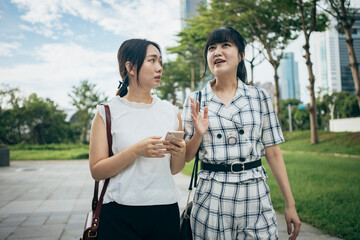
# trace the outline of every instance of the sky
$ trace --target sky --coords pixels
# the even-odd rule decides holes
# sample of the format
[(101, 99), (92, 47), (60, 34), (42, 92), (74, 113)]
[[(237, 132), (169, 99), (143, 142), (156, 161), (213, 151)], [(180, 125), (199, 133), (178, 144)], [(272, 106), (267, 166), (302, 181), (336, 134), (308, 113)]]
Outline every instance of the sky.
[[(11, 87), (18, 87), (25, 96), (34, 93), (43, 98), (50, 98), (63, 109), (73, 108), (69, 95), (73, 86), (78, 86), (81, 80), (87, 80), (97, 85), (97, 89), (110, 98), (115, 94), (120, 79), (116, 56), (118, 48), (124, 40), (131, 38), (145, 38), (159, 43), (162, 49), (164, 61), (172, 57), (166, 54), (166, 47), (177, 46), (176, 35), (181, 29), (180, 6), (180, 0), (36, 0), (0, 0), (0, 84), (7, 84)], [(299, 62), (299, 76), (302, 102), (309, 102), (307, 72), (302, 50), (303, 38), (299, 39), (291, 43), (285, 51), (291, 51), (295, 53), (295, 60)], [(273, 82), (273, 70), (270, 64), (265, 61), (260, 65), (256, 67), (254, 75), (255, 82)]]

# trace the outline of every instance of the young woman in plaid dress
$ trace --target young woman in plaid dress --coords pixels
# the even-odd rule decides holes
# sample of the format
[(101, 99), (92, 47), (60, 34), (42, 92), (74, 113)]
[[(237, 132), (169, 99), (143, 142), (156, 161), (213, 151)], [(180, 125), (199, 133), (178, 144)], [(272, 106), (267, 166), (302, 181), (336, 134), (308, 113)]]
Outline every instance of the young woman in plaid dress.
[(300, 230), (301, 223), (298, 217), (283, 158), (278, 144), (284, 141), (281, 129), (268, 93), (263, 89), (257, 87), (246, 85), (246, 71), (244, 63), (246, 40), (234, 29), (229, 27), (217, 29), (209, 35), (204, 52), (206, 63), (215, 78), (207, 83), (201, 91), (202, 97), (201, 103), (195, 101), (198, 93), (192, 93), (185, 101), (183, 115), (183, 124), (185, 132), (186, 148), (186, 161), (191, 161), (200, 147), (199, 158), (201, 162), (201, 170), (199, 174), (199, 182), (194, 198), (194, 203), (191, 215), (191, 225), (194, 239), (278, 239), (276, 215), (271, 202), (269, 188), (266, 182), (267, 174), (265, 170), (261, 165), (261, 159), (264, 155), (278, 183), (285, 201), (285, 215), (289, 239), (295, 240)]

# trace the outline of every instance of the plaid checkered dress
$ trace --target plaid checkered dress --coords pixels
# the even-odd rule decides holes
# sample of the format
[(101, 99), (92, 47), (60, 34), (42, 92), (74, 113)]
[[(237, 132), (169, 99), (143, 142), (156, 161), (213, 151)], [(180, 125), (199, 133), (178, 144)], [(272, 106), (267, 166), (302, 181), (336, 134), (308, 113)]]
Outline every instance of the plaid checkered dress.
[[(242, 173), (199, 171), (199, 183), (194, 198), (194, 204), (191, 216), (191, 222), (194, 239), (277, 239), (276, 217), (270, 199), (269, 188), (266, 183), (267, 174), (264, 168), (261, 166)], [(238, 80), (238, 88), (230, 106), (226, 107), (214, 93), (209, 81), (202, 90), (201, 113), (206, 105), (209, 111), (209, 127), (203, 138), (200, 148), (199, 155), (200, 161), (216, 164), (239, 162), (252, 162), (265, 156), (265, 147), (281, 143), (284, 139), (269, 94), (261, 88), (249, 86)], [(182, 116), (186, 142), (190, 140), (194, 133), (194, 129), (191, 115), (190, 98), (197, 99), (197, 92), (189, 95), (185, 101)]]

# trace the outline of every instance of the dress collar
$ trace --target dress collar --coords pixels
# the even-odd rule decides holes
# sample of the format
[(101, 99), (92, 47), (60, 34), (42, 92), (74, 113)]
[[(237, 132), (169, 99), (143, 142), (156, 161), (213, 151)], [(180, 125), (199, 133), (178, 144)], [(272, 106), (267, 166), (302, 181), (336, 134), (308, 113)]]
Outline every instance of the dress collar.
[(127, 106), (132, 108), (141, 109), (145, 109), (150, 108), (154, 105), (155, 105), (158, 100), (158, 97), (155, 95), (153, 95), (152, 98), (152, 102), (150, 104), (142, 103), (132, 102), (126, 99), (122, 98), (119, 96), (117, 97), (118, 101)]

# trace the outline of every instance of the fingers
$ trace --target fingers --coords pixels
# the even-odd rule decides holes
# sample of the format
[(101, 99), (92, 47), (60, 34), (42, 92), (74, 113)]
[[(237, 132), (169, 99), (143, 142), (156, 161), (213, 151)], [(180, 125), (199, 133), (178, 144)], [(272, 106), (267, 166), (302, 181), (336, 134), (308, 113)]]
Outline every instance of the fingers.
[(288, 235), (290, 235), (292, 231), (292, 227), (291, 220), (286, 220), (287, 227), (287, 231)]
[[(290, 221), (293, 222), (294, 228), (294, 229), (291, 235), (289, 238), (289, 240), (296, 240), (297, 237), (300, 231), (301, 222), (298, 222)], [(290, 233), (288, 230), (288, 234), (290, 234), (291, 232), (291, 228), (292, 224), (290, 222)]]
[(297, 222), (295, 223), (294, 224), (294, 230), (293, 232), (290, 240), (295, 240), (297, 237), (300, 231), (301, 222)]
[(161, 158), (165, 157), (165, 154), (170, 154), (170, 151), (166, 150), (151, 150), (149, 151), (148, 151), (146, 156), (144, 157), (151, 158)]
[(192, 114), (195, 114), (196, 117), (198, 112), (197, 109), (197, 103), (196, 105), (194, 101), (191, 97), (190, 99), (191, 103), (190, 102), (191, 110)]
[(202, 118), (207, 119), (208, 119), (208, 108), (209, 107), (205, 106), (204, 111), (204, 117)]

